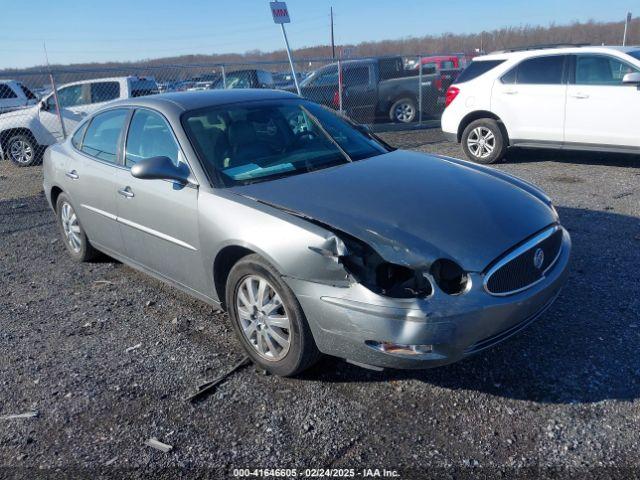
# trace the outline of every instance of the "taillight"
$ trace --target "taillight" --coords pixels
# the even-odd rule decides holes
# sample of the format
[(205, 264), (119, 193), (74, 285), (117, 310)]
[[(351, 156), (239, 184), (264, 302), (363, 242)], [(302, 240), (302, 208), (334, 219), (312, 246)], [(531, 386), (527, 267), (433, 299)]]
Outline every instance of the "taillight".
[(447, 90), (445, 96), (445, 108), (449, 106), (455, 99), (459, 93), (460, 89), (454, 86), (450, 86)]
[(435, 88), (439, 91), (443, 90), (442, 89), (442, 75), (435, 80)]
[(339, 108), (340, 104), (340, 102), (339, 91), (335, 91), (333, 96), (332, 103), (333, 107), (337, 109)]

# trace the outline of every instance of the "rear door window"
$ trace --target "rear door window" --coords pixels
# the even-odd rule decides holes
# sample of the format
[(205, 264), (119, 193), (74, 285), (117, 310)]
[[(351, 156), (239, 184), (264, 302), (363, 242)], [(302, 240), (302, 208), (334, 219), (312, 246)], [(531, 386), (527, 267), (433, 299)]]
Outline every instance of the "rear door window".
[(96, 115), (92, 120), (85, 133), (81, 148), (83, 152), (98, 159), (115, 164), (117, 160), (118, 145), (123, 126), (128, 115), (129, 111), (125, 109), (115, 109)]
[(461, 83), (465, 82), (470, 81), (488, 72), (504, 62), (504, 60), (485, 60), (483, 61), (472, 61), (461, 73), (458, 77), (456, 83)]
[(369, 68), (366, 66), (357, 67), (349, 68), (345, 69), (344, 74), (344, 85), (348, 87), (351, 86), (365, 86), (369, 84)]
[(564, 64), (566, 56), (562, 55), (549, 56), (537, 57), (525, 60), (517, 66), (516, 82), (518, 84), (553, 85), (562, 83)]
[(120, 86), (119, 82), (97, 82), (90, 84), (91, 99), (91, 103), (99, 103), (108, 101), (116, 99), (120, 97)]

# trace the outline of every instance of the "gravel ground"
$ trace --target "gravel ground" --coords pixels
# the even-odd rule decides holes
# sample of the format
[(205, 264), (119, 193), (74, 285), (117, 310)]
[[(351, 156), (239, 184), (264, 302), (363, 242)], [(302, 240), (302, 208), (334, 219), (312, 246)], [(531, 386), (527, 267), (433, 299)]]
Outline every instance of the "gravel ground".
[[(551, 309), (523, 333), (486, 353), (447, 367), (417, 372), (371, 372), (328, 357), (301, 378), (285, 379), (265, 375), (250, 365), (236, 372), (212, 394), (193, 406), (183, 400), (202, 379), (218, 376), (243, 356), (225, 315), (119, 263), (108, 261), (79, 265), (72, 262), (65, 251), (41, 191), (41, 168), (18, 169), (0, 161), (0, 477), (89, 476), (224, 477), (238, 467), (297, 468), (395, 468), (403, 479), (429, 475), (530, 473), (531, 477), (560, 471), (583, 479), (586, 474), (637, 475), (640, 471), (640, 275), (640, 158), (619, 155), (530, 151), (512, 151), (500, 168), (542, 186), (553, 198), (574, 242), (572, 272), (565, 290)], [(448, 143), (434, 130), (385, 134), (386, 141), (404, 148), (460, 157), (459, 146)], [(166, 454), (143, 444), (151, 436), (175, 447)], [(2, 415), (38, 411), (35, 418), (3, 419)]]

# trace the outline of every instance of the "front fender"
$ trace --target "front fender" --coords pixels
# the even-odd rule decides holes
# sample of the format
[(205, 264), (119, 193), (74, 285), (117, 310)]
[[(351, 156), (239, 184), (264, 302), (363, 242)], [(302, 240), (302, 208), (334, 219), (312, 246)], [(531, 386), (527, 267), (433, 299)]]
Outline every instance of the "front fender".
[(203, 251), (204, 261), (213, 266), (218, 255), (227, 246), (239, 246), (255, 252), (267, 260), (284, 276), (338, 286), (345, 286), (349, 284), (347, 273), (337, 259), (323, 254), (336, 238), (334, 233), (304, 219), (250, 199), (222, 190), (213, 193), (201, 192), (199, 199), (199, 210), (200, 238)]

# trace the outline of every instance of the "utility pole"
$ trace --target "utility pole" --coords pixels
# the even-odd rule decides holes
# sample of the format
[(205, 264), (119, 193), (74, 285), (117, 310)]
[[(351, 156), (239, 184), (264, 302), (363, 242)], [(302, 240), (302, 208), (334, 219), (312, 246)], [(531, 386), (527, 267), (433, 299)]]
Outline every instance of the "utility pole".
[(628, 12), (626, 17), (624, 29), (623, 40), (622, 45), (625, 46), (626, 44), (626, 42), (628, 30), (629, 25), (631, 21), (632, 16), (631, 12)]
[(331, 39), (332, 55), (332, 59), (336, 60), (335, 59), (335, 53), (334, 32), (333, 11), (332, 5), (330, 8), (331, 34)]

